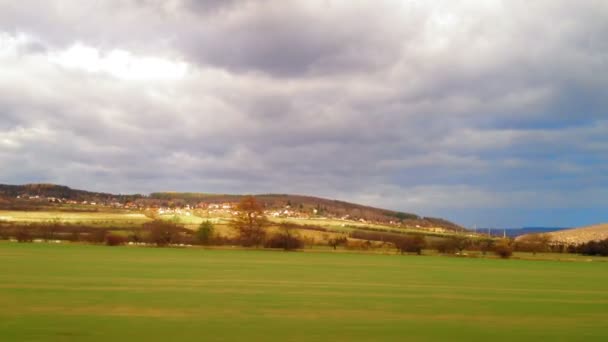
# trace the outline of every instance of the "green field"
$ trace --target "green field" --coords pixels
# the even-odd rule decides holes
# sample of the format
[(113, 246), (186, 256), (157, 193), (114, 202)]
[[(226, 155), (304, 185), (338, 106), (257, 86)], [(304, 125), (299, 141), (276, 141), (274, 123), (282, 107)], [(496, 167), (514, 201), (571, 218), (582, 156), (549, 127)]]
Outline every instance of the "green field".
[(316, 253), (239, 250), (222, 250), (88, 246), (73, 244), (24, 244), (0, 242), (0, 341), (286, 341), (539, 341), (604, 341), (608, 339), (608, 262), (562, 262), (336, 253)]

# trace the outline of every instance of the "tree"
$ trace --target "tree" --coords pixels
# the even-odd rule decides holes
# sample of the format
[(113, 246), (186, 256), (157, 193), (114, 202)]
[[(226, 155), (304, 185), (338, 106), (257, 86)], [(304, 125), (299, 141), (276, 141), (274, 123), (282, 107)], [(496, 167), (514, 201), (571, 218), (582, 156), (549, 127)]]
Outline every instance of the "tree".
[(143, 228), (149, 230), (149, 240), (153, 243), (160, 247), (169, 245), (178, 242), (180, 238), (180, 232), (186, 230), (183, 226), (178, 223), (169, 221), (158, 220), (154, 220), (143, 224)]
[(263, 242), (266, 235), (266, 228), (268, 225), (268, 220), (264, 214), (262, 207), (253, 196), (245, 196), (240, 202), (237, 207), (238, 214), (233, 219), (230, 225), (238, 232), (240, 241), (243, 246), (258, 246)]
[(343, 236), (338, 236), (340, 237), (333, 237), (328, 239), (328, 245), (332, 247), (333, 247), (334, 250), (336, 250), (338, 245), (343, 245), (347, 243), (347, 238)]
[(203, 244), (204, 245), (209, 244), (213, 237), (214, 231), (214, 227), (212, 223), (210, 221), (206, 220), (201, 223), (196, 233), (196, 237), (199, 243)]
[(108, 234), (107, 236), (106, 234), (106, 238), (105, 242), (107, 246), (118, 246), (123, 245), (125, 244), (127, 240), (124, 236), (116, 234)]
[(608, 256), (608, 238), (603, 240), (595, 241), (590, 241), (573, 248), (575, 251), (584, 255), (593, 255)]
[(40, 229), (42, 230), (43, 238), (48, 241), (50, 240), (54, 240), (56, 237), (57, 232), (59, 231), (61, 227), (60, 226), (61, 222), (59, 218), (53, 218), (53, 219), (40, 225)]
[(491, 251), (493, 247), (494, 242), (493, 240), (488, 238), (484, 238), (477, 241), (476, 244), (479, 249), (482, 253), (482, 255), (486, 255), (488, 251)]
[(402, 254), (406, 252), (413, 253), (420, 255), (422, 254), (422, 250), (426, 247), (426, 241), (423, 235), (415, 234), (417, 235), (409, 235), (401, 237), (395, 240), (395, 245), (400, 252)]
[(457, 251), (457, 247), (454, 240), (450, 238), (444, 238), (434, 243), (435, 250), (436, 249), (439, 253), (446, 254), (453, 254)]
[(279, 228), (280, 228), (279, 232), (275, 234), (266, 242), (265, 247), (270, 248), (281, 248), (287, 251), (288, 250), (301, 249), (304, 245), (304, 241), (300, 239), (298, 235), (290, 224), (282, 223)]
[(460, 255), (461, 254), (462, 254), (465, 249), (471, 246), (471, 240), (465, 236), (456, 235), (451, 238), (454, 242), (454, 244)]
[(520, 237), (517, 241), (516, 246), (519, 250), (532, 252), (534, 256), (538, 252), (542, 252), (548, 250), (551, 241), (551, 237), (547, 234), (529, 234)]
[(513, 249), (508, 239), (503, 239), (494, 246), (494, 250), (495, 254), (504, 259), (507, 259), (511, 257), (513, 252)]
[(458, 250), (458, 254), (462, 254), (464, 250), (468, 248), (472, 245), (472, 241), (468, 237), (460, 235), (450, 236), (446, 237), (435, 243), (435, 247), (439, 253), (448, 254), (454, 254)]
[(20, 242), (32, 242), (33, 240), (32, 235), (29, 228), (26, 226), (21, 226), (17, 228), (16, 237), (17, 241)]

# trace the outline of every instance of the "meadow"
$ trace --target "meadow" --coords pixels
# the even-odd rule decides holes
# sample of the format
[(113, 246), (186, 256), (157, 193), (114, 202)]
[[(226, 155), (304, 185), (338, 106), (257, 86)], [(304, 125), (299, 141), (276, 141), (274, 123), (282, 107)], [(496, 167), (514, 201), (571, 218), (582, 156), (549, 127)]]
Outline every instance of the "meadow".
[(413, 256), (318, 252), (285, 252), (254, 250), (216, 250), (197, 248), (110, 247), (74, 244), (23, 244), (0, 241), (0, 340), (5, 341), (272, 341), (535, 341), (543, 339), (555, 341), (604, 341), (608, 339), (608, 263), (485, 259), (430, 256)]
[(55, 221), (63, 223), (78, 223), (102, 226), (119, 225), (125, 227), (137, 226), (151, 220), (143, 214), (138, 212), (131, 212), (112, 210), (106, 210), (102, 211), (80, 212), (58, 211), (18, 211), (0, 210), (0, 220), (12, 222), (38, 223), (43, 222), (50, 222)]

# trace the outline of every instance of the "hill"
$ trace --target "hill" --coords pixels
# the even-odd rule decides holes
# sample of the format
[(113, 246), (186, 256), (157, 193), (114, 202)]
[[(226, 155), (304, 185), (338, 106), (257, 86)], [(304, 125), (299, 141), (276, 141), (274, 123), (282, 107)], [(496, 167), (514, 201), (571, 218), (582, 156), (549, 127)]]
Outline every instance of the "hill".
[(515, 238), (519, 236), (530, 234), (539, 234), (552, 232), (564, 230), (570, 228), (556, 227), (524, 227), (522, 228), (516, 228), (506, 229), (506, 234), (508, 237)]
[(77, 201), (100, 201), (118, 198), (123, 199), (128, 199), (141, 198), (143, 195), (116, 195), (108, 193), (93, 192), (82, 190), (74, 189), (61, 185), (40, 183), (38, 184), (12, 185), (0, 184), (0, 197), (8, 198), (25, 197), (29, 197), (60, 198)]
[(595, 240), (599, 240), (608, 239), (608, 223), (601, 224), (584, 227), (569, 229), (553, 232), (548, 233), (551, 237), (553, 241), (569, 244), (577, 244), (584, 243)]
[[(32, 202), (17, 201), (17, 199), (33, 199), (46, 203), (45, 199), (52, 198), (64, 201), (93, 202), (103, 205), (130, 204), (137, 207), (203, 207), (212, 204), (235, 204), (245, 195), (235, 194), (219, 194), (182, 192), (155, 192), (147, 196), (138, 194), (130, 195), (103, 193), (72, 189), (66, 186), (50, 184), (0, 185), (0, 197), (4, 197), (4, 204), (0, 203), (0, 208), (16, 210), (27, 210), (32, 209)], [(259, 194), (254, 196), (269, 210), (282, 209), (297, 213), (332, 218), (344, 218), (352, 221), (373, 222), (419, 228), (441, 228), (454, 231), (464, 231), (462, 227), (445, 219), (432, 217), (424, 217), (411, 213), (389, 210), (342, 201), (310, 196), (287, 194)]]

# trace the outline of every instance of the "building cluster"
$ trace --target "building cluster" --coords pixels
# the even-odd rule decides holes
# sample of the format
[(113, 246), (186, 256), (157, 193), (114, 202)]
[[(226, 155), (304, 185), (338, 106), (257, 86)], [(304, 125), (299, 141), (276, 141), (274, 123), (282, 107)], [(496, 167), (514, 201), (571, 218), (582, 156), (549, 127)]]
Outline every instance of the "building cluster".
[(76, 200), (56, 197), (39, 195), (26, 195), (17, 195), (15, 199), (24, 200), (30, 200), (40, 202), (44, 202), (61, 204), (76, 205), (81, 205), (100, 206), (117, 208), (132, 209), (145, 209), (144, 205), (131, 202), (120, 203), (117, 199), (97, 200)]
[[(52, 197), (47, 197), (40, 195), (21, 194), (15, 197), (21, 200), (30, 200), (40, 202), (46, 202), (58, 204), (106, 207), (117, 209), (138, 210), (152, 211), (160, 215), (175, 215), (194, 216), (196, 211), (205, 211), (208, 215), (227, 216), (235, 216), (239, 214), (237, 207), (239, 203), (231, 202), (201, 202), (194, 204), (189, 204), (177, 201), (167, 201), (155, 199), (136, 199), (132, 201), (120, 201), (120, 199), (111, 197), (103, 199), (98, 198), (78, 201), (71, 199)], [(345, 225), (349, 222), (354, 222), (368, 224), (374, 224), (375, 220), (367, 220), (363, 218), (347, 214), (343, 215), (333, 215), (327, 212), (322, 212), (316, 208), (310, 208), (306, 210), (301, 206), (296, 210), (289, 204), (276, 208), (268, 208), (263, 212), (266, 216), (271, 218), (322, 219), (329, 219), (345, 221)], [(401, 226), (402, 223), (395, 221), (390, 221), (390, 225)], [(438, 232), (444, 232), (446, 229), (434, 227), (432, 230)], [(421, 228), (417, 224), (415, 228)]]

